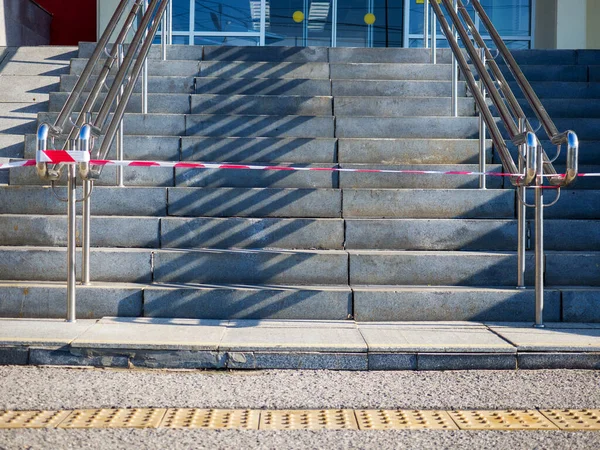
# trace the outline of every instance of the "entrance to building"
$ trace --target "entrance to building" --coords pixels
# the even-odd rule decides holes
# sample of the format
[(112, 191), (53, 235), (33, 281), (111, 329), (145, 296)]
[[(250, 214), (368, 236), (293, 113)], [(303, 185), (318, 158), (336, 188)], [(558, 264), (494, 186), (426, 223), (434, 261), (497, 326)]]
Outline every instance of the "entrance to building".
[[(423, 24), (424, 0), (173, 0), (172, 35), (174, 44), (205, 45), (263, 45), (296, 46), (364, 47), (423, 47)], [(533, 20), (535, 12), (535, 0), (480, 0), (496, 27), (511, 48), (532, 48)], [(438, 27), (438, 48), (447, 46), (445, 39)]]

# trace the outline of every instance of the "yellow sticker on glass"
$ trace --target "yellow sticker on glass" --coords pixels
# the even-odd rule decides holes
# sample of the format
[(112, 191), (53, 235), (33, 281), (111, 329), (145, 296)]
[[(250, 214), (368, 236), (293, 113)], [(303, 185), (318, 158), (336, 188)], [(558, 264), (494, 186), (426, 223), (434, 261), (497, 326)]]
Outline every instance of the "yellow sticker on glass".
[(364, 17), (364, 22), (368, 25), (372, 25), (374, 24), (376, 20), (376, 16), (372, 13), (367, 13)]
[(301, 11), (295, 11), (292, 16), (293, 20), (297, 23), (299, 23), (303, 21), (305, 16), (304, 17), (304, 13)]

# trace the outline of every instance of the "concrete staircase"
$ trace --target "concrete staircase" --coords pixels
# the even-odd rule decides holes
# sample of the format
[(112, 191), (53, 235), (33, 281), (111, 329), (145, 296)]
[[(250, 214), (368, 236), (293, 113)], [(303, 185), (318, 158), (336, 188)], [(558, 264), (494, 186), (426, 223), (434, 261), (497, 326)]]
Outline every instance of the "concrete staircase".
[[(115, 171), (107, 167), (94, 190), (92, 204), (92, 285), (78, 288), (79, 317), (124, 316), (207, 318), (353, 319), (361, 321), (436, 321), (440, 320), (531, 321), (534, 313), (534, 289), (516, 290), (516, 198), (508, 180), (489, 176), (487, 190), (478, 190), (477, 177), (426, 175), (273, 171), (161, 169), (138, 167), (125, 169), (125, 188), (115, 187)], [(172, 46), (168, 61), (161, 61), (155, 48), (149, 66), (149, 115), (140, 115), (140, 94), (134, 94), (125, 119), (125, 159), (213, 161), (323, 167), (477, 170), (478, 123), (474, 103), (461, 81), (458, 118), (450, 118), (450, 57), (441, 50), (438, 66), (430, 65), (428, 51), (413, 49), (353, 49)], [(66, 208), (31, 169), (11, 170), (9, 184), (0, 188), (0, 280), (0, 317), (63, 317), (65, 310)], [(564, 193), (557, 205), (546, 210), (546, 321), (600, 321), (600, 189), (597, 179), (585, 179)], [(560, 129), (574, 128), (581, 140), (581, 171), (597, 172), (600, 165), (600, 117), (597, 105), (600, 94), (600, 59), (595, 52), (517, 52), (517, 57)], [(68, 74), (61, 76), (60, 91), (49, 94), (49, 111), (38, 114), (38, 121), (54, 121), (94, 45), (82, 44)], [(487, 154), (490, 171), (503, 170), (490, 142)], [(34, 158), (35, 136), (27, 135), (24, 157)], [(534, 257), (527, 258), (531, 276)]]

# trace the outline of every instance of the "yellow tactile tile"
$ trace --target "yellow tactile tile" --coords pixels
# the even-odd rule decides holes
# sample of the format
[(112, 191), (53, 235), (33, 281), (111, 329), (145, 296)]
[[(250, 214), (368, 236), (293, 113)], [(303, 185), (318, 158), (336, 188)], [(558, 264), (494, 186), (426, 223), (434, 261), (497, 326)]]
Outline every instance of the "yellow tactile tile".
[(70, 411), (0, 411), (0, 429), (23, 428), (54, 428), (70, 415)]
[(364, 430), (413, 429), (438, 429), (457, 430), (458, 428), (446, 411), (415, 410), (357, 410), (356, 413), (359, 429)]
[(332, 430), (338, 430), (345, 429), (358, 430), (358, 425), (353, 410), (343, 410), (267, 410), (261, 412), (261, 416), (259, 429), (264, 430), (321, 430), (325, 429)]
[(596, 431), (600, 430), (600, 409), (553, 409), (551, 410), (540, 410), (540, 412), (562, 430), (583, 431), (583, 430)]
[(68, 418), (59, 425), (59, 428), (157, 428), (166, 412), (166, 408), (134, 408), (132, 409), (90, 409), (74, 410)]
[(217, 429), (258, 429), (260, 412), (256, 410), (208, 409), (184, 408), (179, 408), (175, 409), (169, 409), (165, 415), (160, 425), (161, 428), (194, 428)]
[(554, 430), (558, 429), (554, 424), (536, 410), (499, 410), (495, 411), (485, 410), (477, 411), (451, 411), (449, 413), (460, 429), (471, 430)]

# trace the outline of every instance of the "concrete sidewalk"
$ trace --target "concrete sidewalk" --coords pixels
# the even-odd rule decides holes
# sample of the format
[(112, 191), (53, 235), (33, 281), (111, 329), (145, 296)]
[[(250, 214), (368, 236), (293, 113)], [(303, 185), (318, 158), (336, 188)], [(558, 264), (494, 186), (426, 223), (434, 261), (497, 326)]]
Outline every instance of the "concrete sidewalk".
[(500, 370), (515, 369), (600, 369), (600, 324), (550, 323), (543, 329), (533, 328), (531, 323), (425, 322), (387, 322), (240, 320), (223, 321), (207, 320), (141, 318), (106, 318), (98, 320), (80, 320), (74, 324), (59, 320), (29, 319), (0, 319), (0, 365), (63, 365), (138, 368), (233, 369), (302, 369), (365, 370), (449, 370), (480, 369)]

